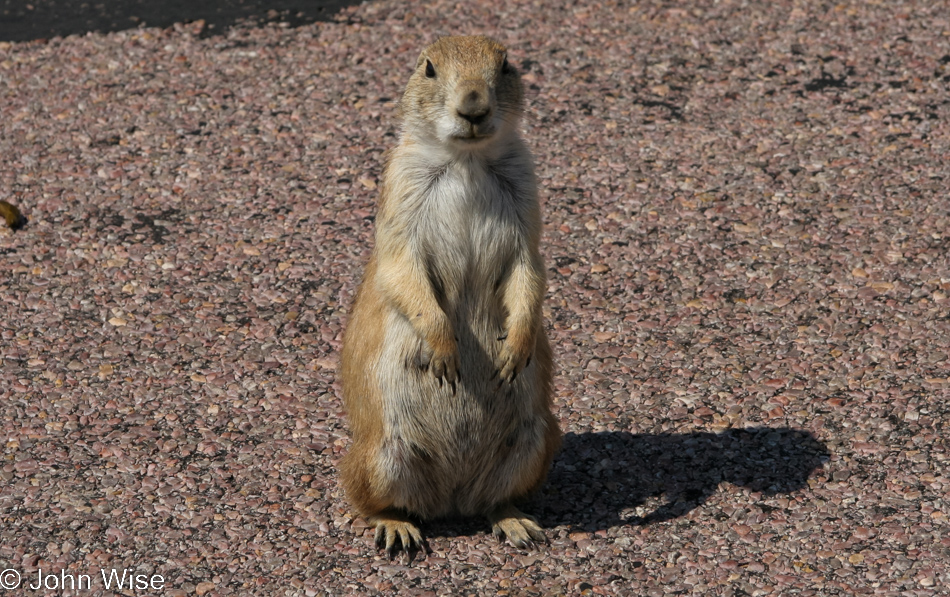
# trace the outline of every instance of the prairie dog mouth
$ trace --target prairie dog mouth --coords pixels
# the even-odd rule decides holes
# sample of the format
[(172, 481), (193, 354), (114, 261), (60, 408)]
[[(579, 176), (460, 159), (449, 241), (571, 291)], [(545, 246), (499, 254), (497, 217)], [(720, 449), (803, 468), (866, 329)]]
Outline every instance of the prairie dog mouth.
[(451, 135), (451, 139), (467, 143), (474, 143), (486, 140), (492, 137), (496, 132), (496, 127), (488, 123), (478, 125), (470, 124), (459, 128), (463, 129)]
[(472, 133), (470, 134), (465, 134), (453, 135), (452, 139), (459, 141), (466, 142), (476, 142), (485, 140), (491, 137), (493, 133), (481, 134)]

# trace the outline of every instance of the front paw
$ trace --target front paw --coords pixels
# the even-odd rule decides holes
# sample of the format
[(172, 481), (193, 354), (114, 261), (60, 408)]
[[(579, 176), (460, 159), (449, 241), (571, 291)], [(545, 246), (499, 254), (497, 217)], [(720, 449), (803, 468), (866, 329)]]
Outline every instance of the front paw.
[(460, 376), (460, 356), (457, 348), (453, 346), (452, 350), (438, 353), (433, 352), (429, 366), (430, 370), (442, 386), (443, 381), (452, 385), (453, 390)]
[(421, 340), (416, 358), (417, 366), (424, 371), (431, 371), (441, 386), (445, 381), (454, 387), (460, 378), (460, 357), (456, 341), (453, 339), (437, 344), (438, 350), (425, 340)]
[(514, 382), (518, 375), (530, 364), (532, 351), (524, 347), (518, 347), (507, 341), (506, 341), (499, 356), (495, 376), (499, 379), (499, 383), (506, 382), (510, 384)]

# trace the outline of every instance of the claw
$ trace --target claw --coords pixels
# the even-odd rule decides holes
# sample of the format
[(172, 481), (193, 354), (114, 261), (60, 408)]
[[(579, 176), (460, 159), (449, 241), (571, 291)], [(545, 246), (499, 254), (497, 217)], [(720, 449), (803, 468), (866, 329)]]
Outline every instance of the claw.
[(397, 553), (397, 550), (395, 542), (395, 536), (391, 534), (387, 534), (386, 547), (387, 558), (391, 561), (394, 559)]
[(532, 550), (535, 546), (534, 542), (529, 539), (525, 540), (518, 540), (514, 541), (515, 546), (521, 549)]
[[(425, 553), (427, 553), (430, 551), (426, 543), (418, 529), (412, 526), (409, 530), (414, 546)], [(412, 558), (410, 553), (410, 564)]]
[(403, 528), (399, 528), (398, 532), (401, 544), (403, 549), (408, 553), (411, 547), (411, 543), (408, 532)]

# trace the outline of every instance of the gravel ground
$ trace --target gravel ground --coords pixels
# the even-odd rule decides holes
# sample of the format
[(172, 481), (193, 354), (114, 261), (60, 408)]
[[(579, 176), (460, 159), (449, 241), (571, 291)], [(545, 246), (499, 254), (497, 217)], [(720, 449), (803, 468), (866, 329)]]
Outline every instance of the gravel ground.
[[(164, 588), (122, 594), (189, 595), (458, 594), (939, 595), (950, 582), (948, 438), (950, 383), (950, 5), (941, 1), (823, 3), (803, 0), (601, 3), (587, 7), (568, 2), (405, 3), (386, 0), (348, 9), (330, 23), (235, 28), (212, 36), (195, 24), (0, 45), (0, 198), (19, 205), (30, 221), (18, 232), (0, 229), (0, 432), (0, 569), (13, 568), (32, 584), (38, 572), (92, 575), (91, 590), (53, 594), (106, 595), (97, 571), (115, 568), (164, 577)], [(551, 545), (529, 553), (495, 542), (482, 520), (447, 520), (424, 526), (433, 553), (410, 566), (379, 556), (366, 523), (353, 515), (337, 483), (336, 468), (347, 443), (336, 368), (347, 312), (372, 240), (374, 203), (384, 150), (394, 144), (395, 104), (420, 48), (441, 33), (485, 32), (508, 44), (523, 70), (530, 99), (524, 134), (536, 153), (545, 211), (549, 290), (545, 313), (557, 360), (556, 407), (567, 438), (544, 489), (526, 506), (548, 529)]]

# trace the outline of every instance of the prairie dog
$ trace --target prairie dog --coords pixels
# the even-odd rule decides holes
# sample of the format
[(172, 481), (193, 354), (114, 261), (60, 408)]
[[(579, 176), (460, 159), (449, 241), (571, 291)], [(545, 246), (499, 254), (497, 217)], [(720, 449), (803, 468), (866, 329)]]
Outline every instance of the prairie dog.
[(542, 484), (562, 436), (551, 410), (552, 354), (542, 325), (541, 306), (546, 286), (544, 265), (539, 250), (541, 220), (532, 157), (517, 132), (524, 101), (520, 75), (508, 61), (506, 48), (487, 37), (443, 37), (422, 51), (400, 104), (401, 131), (398, 145), (390, 155), (382, 178), (374, 247), (350, 315), (342, 353), (342, 384), (352, 443), (341, 465), (341, 481), (350, 501), (376, 528), (376, 543), (392, 556), (401, 548), (410, 554), (424, 545), (415, 521), (453, 514), (487, 516), (495, 534), (522, 548), (547, 540), (537, 521), (519, 511), (513, 504)]
[(26, 221), (19, 209), (14, 205), (4, 200), (0, 200), (0, 216), (12, 230), (16, 230), (23, 226)]

